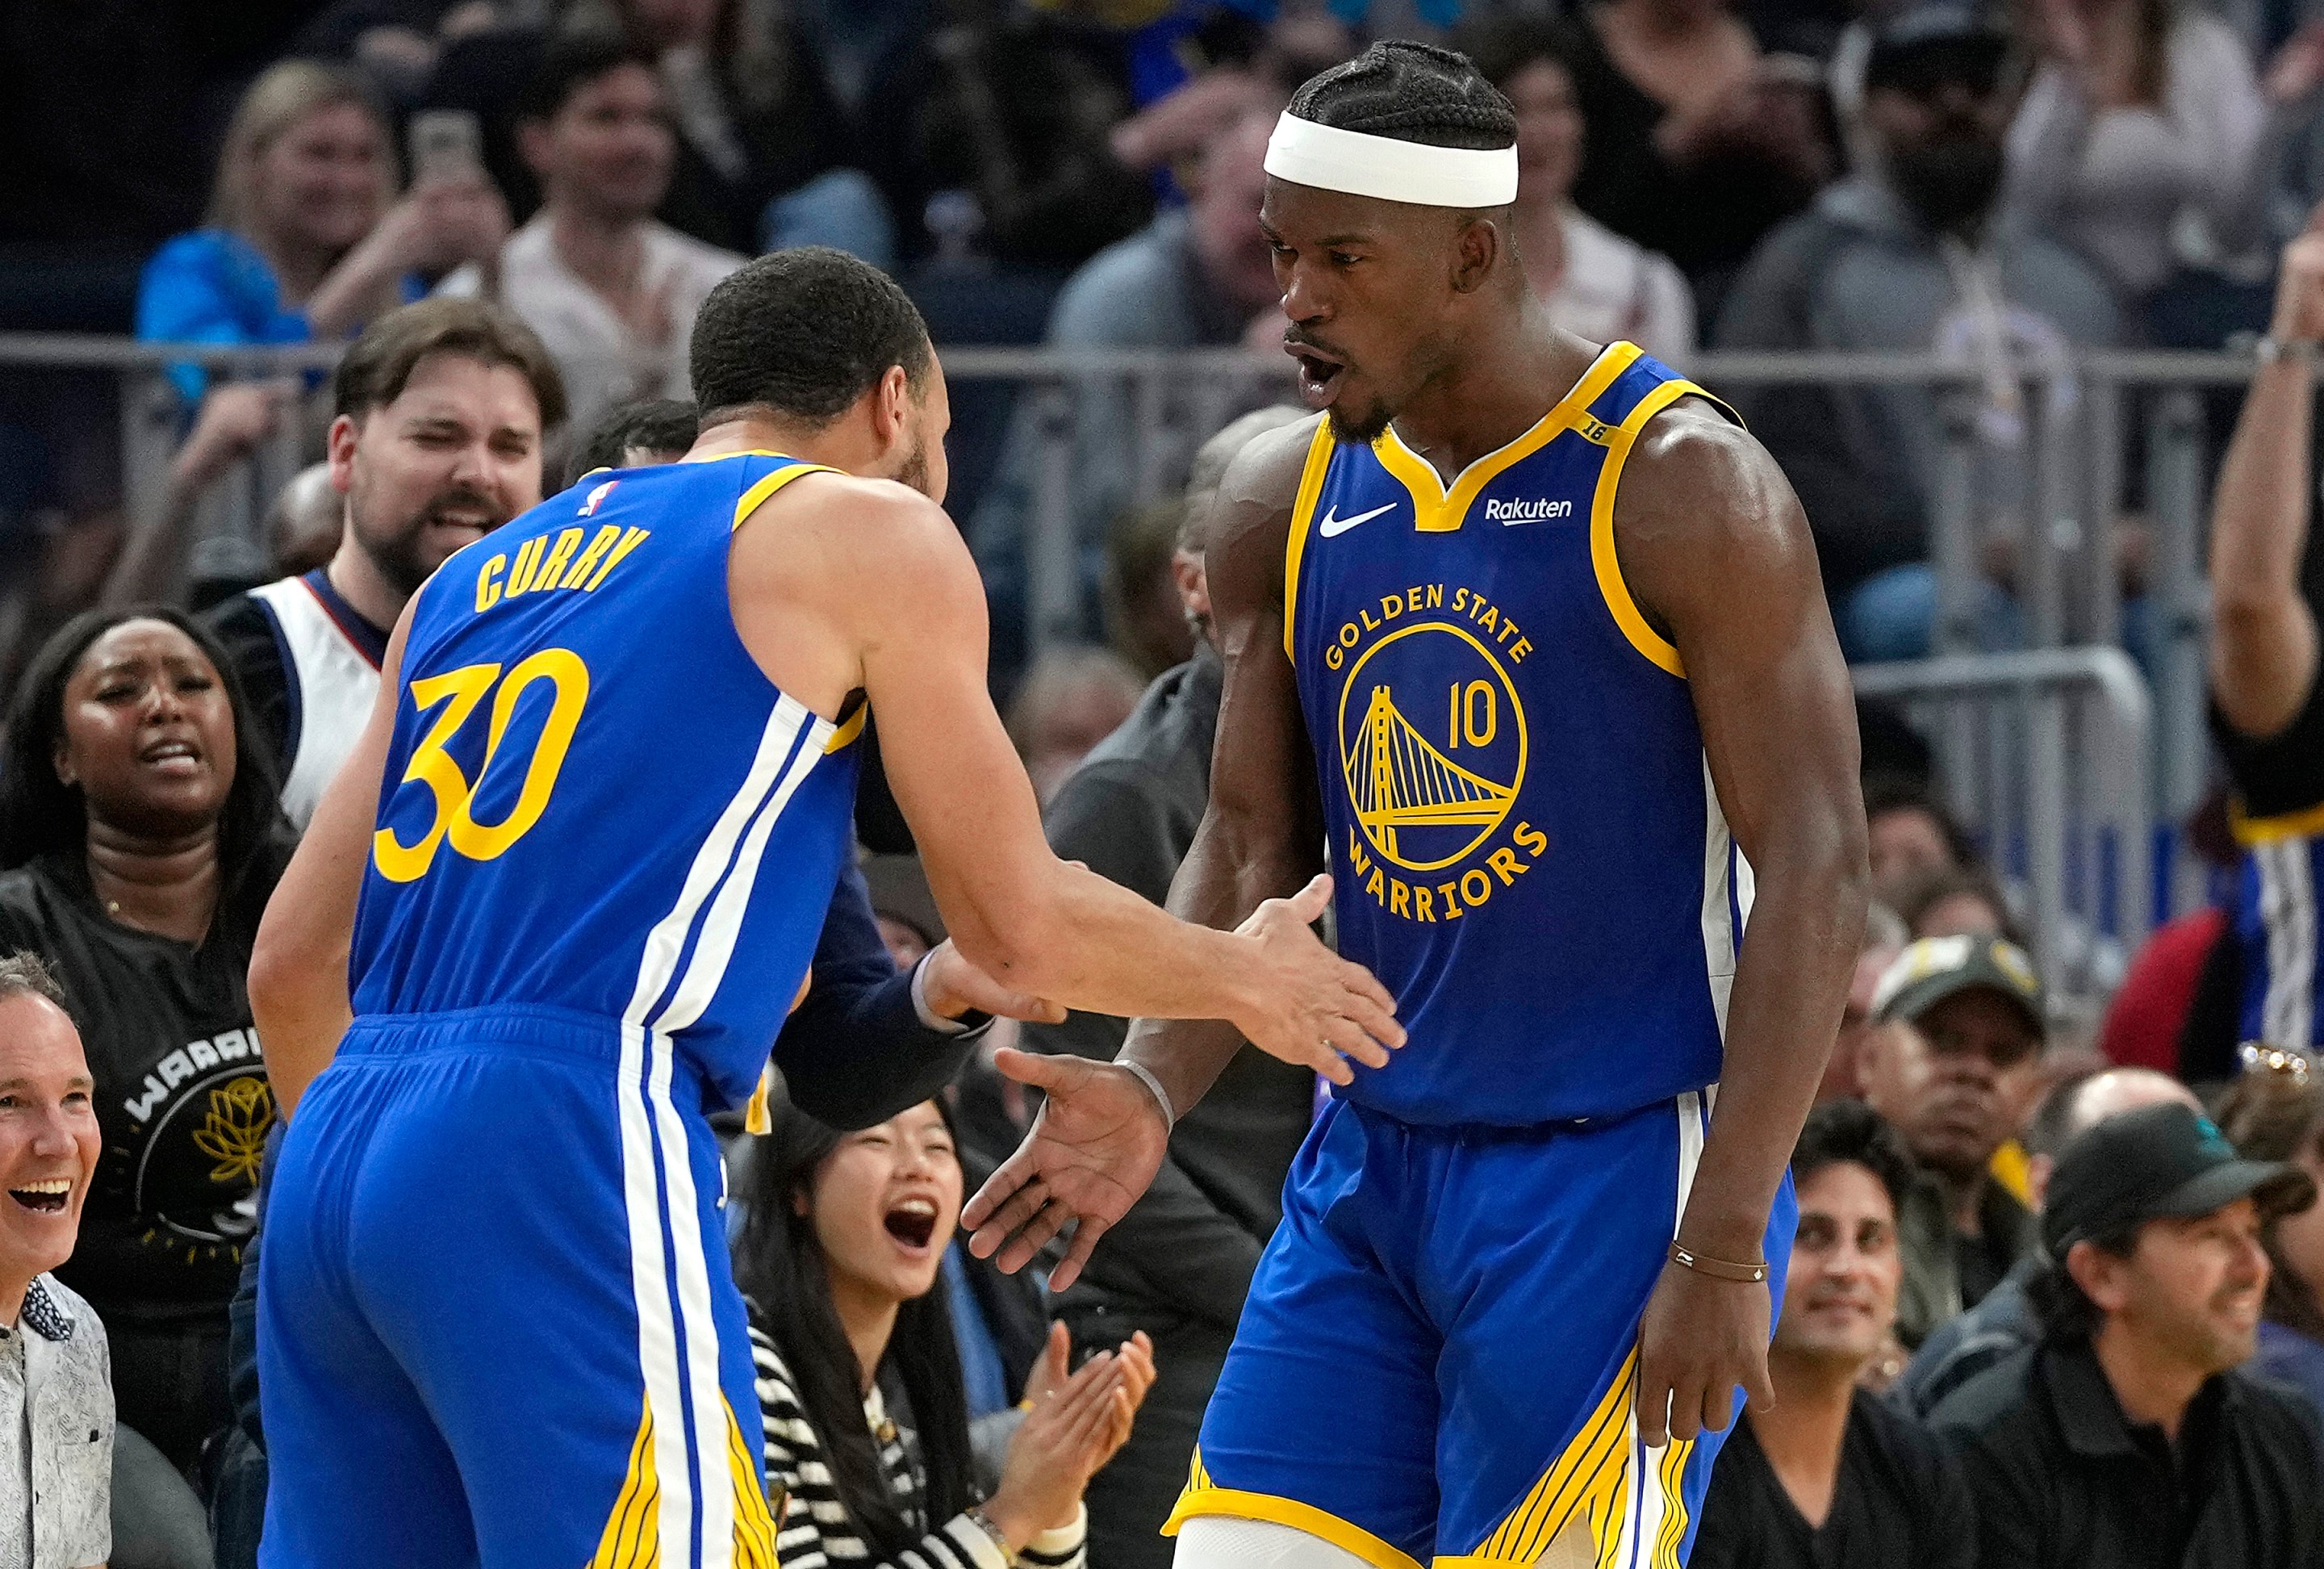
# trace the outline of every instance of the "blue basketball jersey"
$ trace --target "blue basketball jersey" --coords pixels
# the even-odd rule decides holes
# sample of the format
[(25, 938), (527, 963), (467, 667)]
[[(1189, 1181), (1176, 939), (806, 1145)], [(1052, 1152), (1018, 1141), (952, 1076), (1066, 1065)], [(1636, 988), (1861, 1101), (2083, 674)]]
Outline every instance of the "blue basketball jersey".
[(2244, 953), (2239, 1039), (2307, 1049), (2324, 1044), (2318, 1027), (2324, 1017), (2319, 956), (2318, 887), (2324, 882), (2324, 808), (2265, 819), (2236, 818), (2236, 827), (2246, 850), (2231, 909), (2232, 936)]
[(753, 1094), (780, 1023), (798, 995), (850, 840), (862, 708), (836, 726), (772, 686), (742, 644), (731, 615), (726, 571), (731, 531), (762, 500), (817, 467), (776, 455), (757, 455), (594, 475), (450, 558), (420, 591), (402, 655), (396, 717), (350, 958), (357, 1015), (422, 1015), (513, 1005), (568, 1011), (580, 1027), (638, 1029), (669, 1039), (717, 1102), (737, 1104)]
[(1713, 790), (1681, 659), (1631, 600), (1615, 556), (1611, 512), (1624, 461), (1648, 418), (1696, 388), (1629, 344), (1614, 344), (1538, 425), (1444, 485), (1390, 429), (1369, 447), (1340, 444), (1319, 425), (1295, 505), (1286, 558), (1286, 640), (1317, 760), (1333, 866), (1339, 945), (1394, 992), (1411, 1041), (1384, 1070), (1360, 1072), (1347, 1098), (1411, 1122), (1517, 1125), (1623, 1113), (1711, 1084), (1720, 1075), (1726, 1002), (1752, 887)]

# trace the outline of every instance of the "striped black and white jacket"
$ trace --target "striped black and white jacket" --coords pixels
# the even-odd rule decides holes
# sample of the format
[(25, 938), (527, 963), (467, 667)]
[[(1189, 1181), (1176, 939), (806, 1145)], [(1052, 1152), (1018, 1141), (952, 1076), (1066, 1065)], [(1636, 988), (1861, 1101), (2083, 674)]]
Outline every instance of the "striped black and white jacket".
[[(1009, 1561), (988, 1533), (963, 1514), (930, 1529), (919, 1504), (926, 1489), (917, 1445), (910, 1434), (890, 1421), (876, 1385), (863, 1404), (865, 1418), (881, 1442), (881, 1464), (906, 1519), (925, 1533), (917, 1545), (876, 1565), (872, 1549), (849, 1521), (823, 1455), (823, 1447), (798, 1400), (788, 1369), (771, 1341), (755, 1324), (749, 1330), (764, 1430), (764, 1463), (770, 1500), (784, 1500), (779, 1526), (778, 1560), (781, 1569), (824, 1569), (834, 1564), (862, 1564), (868, 1569), (1010, 1569)], [(1073, 1526), (1036, 1537), (1015, 1560), (1028, 1569), (1086, 1569), (1086, 1512)]]

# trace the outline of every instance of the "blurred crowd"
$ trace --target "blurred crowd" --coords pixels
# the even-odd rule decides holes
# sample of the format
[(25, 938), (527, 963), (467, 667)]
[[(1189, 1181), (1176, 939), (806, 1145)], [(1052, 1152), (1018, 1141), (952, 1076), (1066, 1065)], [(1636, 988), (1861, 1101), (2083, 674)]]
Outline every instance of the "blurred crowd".
[[(1297, 82), (1377, 34), (1421, 32), (1468, 49), (1520, 112), (1519, 243), (1537, 292), (1561, 324), (1682, 364), (1704, 348), (1933, 355), (1973, 380), (1975, 635), (1994, 648), (2015, 642), (2037, 430), (2074, 349), (2224, 346), (2265, 328), (2273, 260), (2324, 195), (2324, 23), (2286, 0), (271, 0), (220, 19), (203, 7), (6, 7), (10, 166), (0, 173), (0, 326), (134, 332), (146, 339), (252, 346), (342, 342), (383, 310), (429, 293), (499, 299), (539, 333), (563, 373), (570, 411), (557, 452), (618, 403), (687, 394), (682, 346), (703, 293), (745, 256), (785, 245), (836, 245), (903, 279), (943, 344), (1158, 349), (1275, 344), (1268, 246), (1252, 221), (1268, 123)], [(171, 585), (200, 595), (264, 578), (263, 550), (202, 524), (240, 459), (270, 441), (319, 459), (327, 417), (310, 378), (220, 383), (189, 365), (173, 372), (180, 442), (164, 496), (128, 518), (106, 376), (8, 372), (0, 383), (0, 678), (71, 612)], [(1803, 495), (1849, 657), (1902, 659), (1927, 651), (1937, 606), (1929, 535), (1939, 485), (1939, 407), (1926, 386), (1797, 383), (1734, 392)], [(1112, 557), (1134, 551), (1157, 460), (1173, 482), (1207, 428), (1156, 460), (1143, 427), (1185, 424), (1179, 392), (1087, 383), (1073, 401), (1069, 488), (1089, 637), (1114, 641), (1150, 672), (1172, 651), (1137, 624), (1153, 580), (1120, 586)], [(1004, 680), (1022, 674), (1026, 535), (1050, 431), (991, 381), (961, 387), (953, 505), (988, 568)], [(2144, 484), (2091, 501), (2113, 514), (2126, 643), (2145, 652)], [(1228, 400), (1272, 401), (1262, 382)]]
[[(278, 0), (225, 8), (3, 5), (0, 325), (127, 332), (161, 343), (345, 346), (336, 372), (256, 379), (173, 365), (174, 455), (138, 516), (124, 509), (114, 383), (78, 373), (0, 374), (0, 1064), (54, 1103), (70, 1147), (0, 1128), (12, 1186), (79, 1169), (90, 1189), (75, 1236), (0, 1205), (0, 1307), (17, 1291), (34, 1336), (0, 1337), (0, 1401), (88, 1398), (9, 1370), (94, 1339), (120, 1427), (110, 1471), (51, 1507), (109, 1514), (115, 1566), (253, 1564), (265, 1480), (247, 1288), (273, 1112), (245, 992), (258, 914), (372, 699), (389, 627), (447, 548), (596, 470), (671, 460), (694, 438), (684, 350), (701, 299), (749, 254), (805, 244), (847, 249), (903, 280), (940, 345), (1268, 348), (1282, 328), (1258, 206), (1267, 128), (1299, 80), (1384, 33), (1447, 37), (1471, 51), (1519, 111), (1518, 243), (1536, 294), (1561, 325), (1682, 364), (1707, 348), (1932, 354), (1975, 371), (1980, 638), (2006, 646), (2032, 470), (2025, 376), (2084, 346), (2213, 346), (2268, 334), (2213, 500), (2211, 693), (2222, 790), (2197, 839), (2218, 863), (2212, 903), (2152, 938), (2101, 1018), (2061, 1007), (2034, 966), (2017, 891), (1901, 715), (1861, 708), (1876, 900), (1822, 1099), (1794, 1158), (1800, 1224), (1775, 1343), (1775, 1408), (1741, 1417), (1700, 1519), (1698, 1564), (2324, 1564), (2324, 1242), (2315, 856), (2324, 831), (2324, 706), (2316, 697), (2312, 373), (2324, 318), (2324, 20), (2281, 1), (1603, 0), (1589, 5), (970, 0)], [(732, 1147), (737, 1274), (761, 1311), (755, 1343), (785, 1564), (986, 1564), (977, 1501), (1022, 1563), (1160, 1569), (1167, 1517), (1317, 1092), (1313, 1077), (1249, 1048), (1177, 1126), (1156, 1185), (1058, 1297), (973, 1260), (953, 1238), (962, 1196), (1014, 1146), (1034, 1108), (985, 1064), (1000, 1043), (1110, 1058), (1120, 1021), (1074, 1014), (1056, 1026), (984, 1021), (968, 1069), (880, 1127), (840, 1132), (791, 1107)], [(1061, 855), (1161, 900), (1204, 813), (1220, 695), (1202, 531), (1228, 460), (1254, 435), (1297, 417), (1263, 380), (1229, 398), (1154, 503), (1122, 432), (1157, 411), (1110, 387), (1074, 401), (1062, 452), (1000, 383), (957, 386), (952, 509), (986, 567), (1009, 721)], [(1931, 646), (1938, 408), (1920, 387), (1799, 385), (1736, 397), (1803, 498), (1850, 657), (1909, 658)], [(1025, 538), (1042, 462), (1070, 466), (1087, 642), (1027, 658)], [(857, 810), (870, 906), (896, 972), (918, 975), (945, 934), (874, 762)], [(210, 526), (256, 452), (298, 453), (254, 539)], [(2141, 559), (2124, 528), (2125, 635), (2136, 648)]]

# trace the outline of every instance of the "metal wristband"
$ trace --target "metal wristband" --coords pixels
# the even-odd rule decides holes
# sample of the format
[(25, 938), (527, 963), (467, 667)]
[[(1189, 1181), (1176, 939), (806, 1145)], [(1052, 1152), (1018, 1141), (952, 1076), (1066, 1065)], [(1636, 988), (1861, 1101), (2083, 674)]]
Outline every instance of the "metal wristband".
[(1674, 1239), (1667, 1255), (1670, 1261), (1692, 1271), (1717, 1278), (1742, 1283), (1764, 1283), (1768, 1278), (1768, 1268), (1765, 1261), (1745, 1264), (1717, 1260), (1696, 1254)]
[(985, 1533), (1008, 1564), (1013, 1566), (1018, 1563), (1018, 1555), (1010, 1546), (1004, 1534), (980, 1506), (973, 1506), (963, 1512), (964, 1518)]
[(2316, 339), (2298, 338), (2280, 338), (2269, 334), (2260, 338), (2255, 346), (2256, 361), (2264, 366), (2289, 360), (2313, 368), (2319, 357), (2319, 345)]
[(1143, 1065), (1127, 1058), (1116, 1058), (1115, 1064), (1132, 1073), (1149, 1089), (1164, 1118), (1166, 1125), (1166, 1137), (1175, 1129), (1176, 1112), (1169, 1096), (1157, 1075)]

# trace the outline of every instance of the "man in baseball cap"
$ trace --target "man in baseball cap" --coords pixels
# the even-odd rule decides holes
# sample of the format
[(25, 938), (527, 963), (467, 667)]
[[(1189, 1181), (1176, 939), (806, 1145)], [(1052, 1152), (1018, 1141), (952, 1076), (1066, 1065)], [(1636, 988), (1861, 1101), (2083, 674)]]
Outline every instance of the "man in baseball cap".
[(1978, 1508), (1981, 1562), (2030, 1566), (2103, 1564), (2113, 1569), (2200, 1564), (2257, 1569), (2314, 1564), (2324, 1558), (2324, 1504), (2316, 1483), (2319, 1442), (2298, 1395), (2236, 1371), (2252, 1355), (2271, 1265), (2258, 1241), (2265, 1221), (2314, 1203), (2315, 1184), (2295, 1166), (2245, 1160), (2209, 1121), (2181, 1103), (2145, 1106), (2098, 1123), (2066, 1148), (2051, 1177), (2041, 1227), (2050, 1264), (2032, 1291), (2044, 1324), (2041, 1342), (1963, 1386), (1936, 1408), (1932, 1426), (1955, 1441)]
[(1988, 937), (1962, 935), (1918, 940), (1907, 946), (1884, 975), (1873, 997), (1874, 1028), (1863, 1044), (1863, 1098), (1895, 1127), (1930, 1180), (1899, 1212), (1899, 1238), (1906, 1269), (1896, 1327), (1901, 1343), (1913, 1348), (1937, 1326), (1980, 1300), (2037, 1241), (2031, 1213), (1989, 1173), (1993, 1154), (2012, 1133), (2015, 1083), (2039, 1056), (2044, 1040), (2045, 995), (2029, 959), (2015, 944)]

